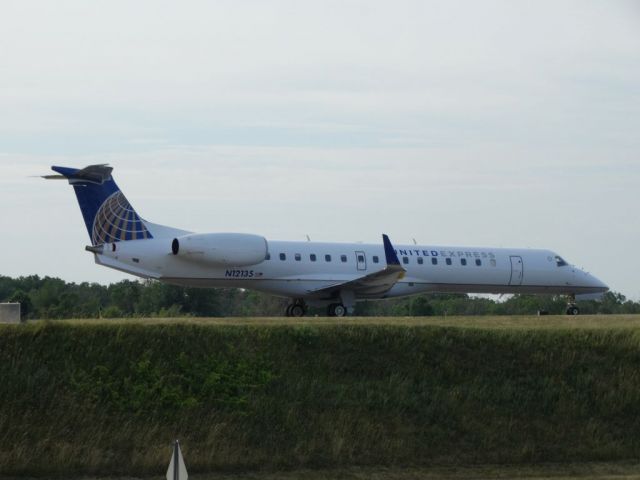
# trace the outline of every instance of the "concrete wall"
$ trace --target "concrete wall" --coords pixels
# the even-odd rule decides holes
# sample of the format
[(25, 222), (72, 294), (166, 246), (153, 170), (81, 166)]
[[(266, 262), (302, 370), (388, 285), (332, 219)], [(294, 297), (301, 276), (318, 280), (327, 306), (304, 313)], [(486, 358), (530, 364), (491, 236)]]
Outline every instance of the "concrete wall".
[(20, 323), (21, 319), (21, 307), (20, 303), (0, 303), (0, 323)]

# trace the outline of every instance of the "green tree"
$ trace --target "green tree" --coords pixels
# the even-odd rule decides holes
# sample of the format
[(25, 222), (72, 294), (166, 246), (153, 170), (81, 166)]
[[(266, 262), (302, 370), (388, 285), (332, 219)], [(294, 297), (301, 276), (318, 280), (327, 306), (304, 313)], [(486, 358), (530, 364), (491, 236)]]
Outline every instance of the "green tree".
[(9, 297), (8, 301), (11, 303), (21, 303), (21, 318), (24, 319), (30, 318), (33, 308), (30, 296), (22, 290), (17, 290)]
[(424, 295), (423, 295), (412, 298), (412, 299), (409, 305), (409, 314), (413, 316), (433, 316), (434, 312), (433, 306), (429, 302), (428, 298)]
[(123, 280), (123, 281), (110, 285), (107, 290), (108, 304), (114, 306), (121, 312), (123, 316), (133, 316), (136, 312), (136, 307), (139, 302), (143, 285), (137, 281)]
[(59, 318), (58, 315), (65, 314), (69, 315), (73, 312), (61, 312), (57, 307), (67, 286), (63, 280), (57, 278), (45, 277), (40, 287), (30, 291), (30, 295), (33, 305), (34, 313), (39, 318)]
[(622, 306), (626, 300), (626, 297), (620, 293), (610, 291), (605, 293), (602, 298), (598, 312), (605, 314), (618, 313), (622, 310)]

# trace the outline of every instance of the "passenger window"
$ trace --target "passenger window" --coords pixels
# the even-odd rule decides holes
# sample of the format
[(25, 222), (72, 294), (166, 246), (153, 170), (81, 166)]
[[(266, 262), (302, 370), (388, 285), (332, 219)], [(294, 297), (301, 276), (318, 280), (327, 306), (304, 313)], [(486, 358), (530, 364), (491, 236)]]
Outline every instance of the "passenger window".
[(448, 265), (452, 265), (452, 259), (450, 258), (446, 258), (446, 264)]
[(286, 254), (284, 253), (280, 253), (279, 257), (281, 261), (285, 261), (286, 259)]
[(404, 258), (403, 256), (403, 262), (404, 264), (408, 264), (409, 262), (409, 258), (405, 256)]
[(372, 259), (373, 263), (377, 264), (378, 262), (379, 264), (379, 257), (377, 256), (373, 256)]
[(267, 261), (271, 259), (271, 257), (270, 253), (267, 253), (265, 259)]
[(325, 261), (327, 262), (331, 262), (332, 258), (331, 259), (331, 255), (327, 254), (325, 256)]
[(297, 261), (301, 261), (301, 254), (297, 253), (295, 255), (295, 260)]
[(347, 261), (347, 256), (345, 255), (341, 255), (341, 262), (346, 263)]
[(310, 254), (310, 261), (312, 262), (316, 262), (317, 258), (316, 254)]
[(461, 265), (466, 266), (467, 264), (467, 260), (464, 258), (462, 258), (461, 261)]
[(417, 262), (419, 262), (417, 263), (421, 265), (425, 262), (424, 261), (423, 257), (418, 257)]
[(482, 261), (480, 259), (476, 259), (475, 263), (476, 263), (477, 266), (481, 266), (482, 265)]
[(431, 258), (431, 262), (433, 265), (437, 265), (438, 263), (438, 259), (434, 257)]

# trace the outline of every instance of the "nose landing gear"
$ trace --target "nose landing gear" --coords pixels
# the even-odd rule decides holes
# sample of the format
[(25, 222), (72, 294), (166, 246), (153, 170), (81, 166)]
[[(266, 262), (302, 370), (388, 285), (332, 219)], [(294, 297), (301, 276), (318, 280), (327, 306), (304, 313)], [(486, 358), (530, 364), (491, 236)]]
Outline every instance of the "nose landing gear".
[(567, 308), (566, 313), (568, 315), (579, 315), (579, 308), (574, 304), (569, 304)]
[(580, 312), (579, 309), (575, 303), (575, 295), (570, 295), (569, 297), (569, 301), (567, 306), (566, 313), (568, 315), (572, 315), (574, 316), (579, 315)]

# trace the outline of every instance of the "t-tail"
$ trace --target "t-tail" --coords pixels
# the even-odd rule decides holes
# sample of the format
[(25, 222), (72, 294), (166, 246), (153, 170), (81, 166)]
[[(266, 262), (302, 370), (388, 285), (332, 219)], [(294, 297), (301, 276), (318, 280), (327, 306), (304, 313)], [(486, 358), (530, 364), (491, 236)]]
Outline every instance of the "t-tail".
[(182, 231), (153, 224), (142, 219), (131, 205), (119, 188), (111, 175), (113, 168), (105, 164), (88, 166), (82, 169), (55, 166), (51, 169), (59, 174), (42, 177), (48, 179), (65, 179), (73, 186), (91, 242), (94, 246), (124, 241), (148, 239), (154, 238), (155, 233), (170, 235)]

